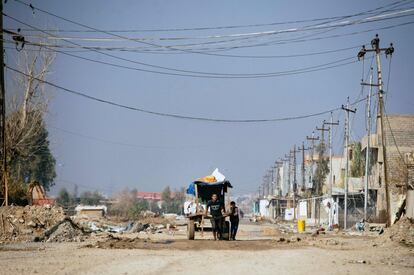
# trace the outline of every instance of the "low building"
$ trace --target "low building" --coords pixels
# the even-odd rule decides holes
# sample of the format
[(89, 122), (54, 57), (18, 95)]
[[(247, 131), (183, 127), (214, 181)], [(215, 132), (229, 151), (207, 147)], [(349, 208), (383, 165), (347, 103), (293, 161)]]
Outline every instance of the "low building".
[(88, 217), (97, 218), (105, 216), (107, 212), (107, 207), (103, 205), (92, 206), (86, 205), (78, 205), (75, 209), (77, 215), (83, 215)]
[(161, 201), (162, 199), (162, 197), (161, 192), (137, 192), (136, 198), (141, 199), (152, 201)]
[[(383, 146), (380, 127), (377, 127), (377, 131), (370, 136), (370, 159), (369, 188), (376, 190), (376, 203), (377, 209), (376, 213), (379, 221), (385, 222), (389, 214), (392, 223), (395, 219), (398, 211), (406, 196), (409, 179), (409, 170), (406, 162), (404, 159), (406, 154), (410, 154), (414, 152), (414, 115), (389, 115), (383, 120), (384, 130), (384, 146)], [(368, 142), (368, 138), (366, 135), (362, 140), (361, 145), (363, 153), (365, 154)], [(385, 148), (385, 159), (388, 183), (384, 184), (384, 165), (383, 148)]]

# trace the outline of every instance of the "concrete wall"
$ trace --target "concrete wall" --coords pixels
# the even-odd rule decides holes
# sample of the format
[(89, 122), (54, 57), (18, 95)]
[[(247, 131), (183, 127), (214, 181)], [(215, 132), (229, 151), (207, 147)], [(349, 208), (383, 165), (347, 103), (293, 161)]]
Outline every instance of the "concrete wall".
[[(395, 220), (395, 215), (406, 195), (408, 178), (407, 167), (404, 162), (404, 155), (407, 153), (414, 152), (414, 115), (389, 115), (388, 119), (384, 119), (384, 137), (385, 141), (388, 185), (390, 198), (390, 209), (391, 221)], [(385, 186), (382, 184), (379, 190), (377, 204), (379, 210), (384, 209), (386, 204)], [(380, 146), (378, 158), (380, 166), (381, 158), (381, 148)], [(381, 183), (380, 176), (379, 172), (379, 183)], [(380, 139), (378, 144), (381, 144)], [(378, 169), (382, 169), (379, 166)]]

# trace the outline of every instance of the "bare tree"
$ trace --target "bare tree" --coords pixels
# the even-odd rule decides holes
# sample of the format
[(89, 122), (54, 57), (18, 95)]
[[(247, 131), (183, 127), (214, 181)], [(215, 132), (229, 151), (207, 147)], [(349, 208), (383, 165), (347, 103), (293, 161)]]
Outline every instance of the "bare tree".
[(32, 138), (38, 134), (43, 123), (43, 119), (48, 107), (50, 97), (45, 94), (44, 86), (43, 82), (50, 70), (52, 64), (55, 58), (55, 54), (49, 51), (45, 51), (40, 47), (35, 51), (22, 51), (18, 57), (18, 69), (27, 75), (20, 74), (16, 76), (15, 92), (8, 102), (8, 112), (6, 124), (6, 128), (7, 132), (6, 137), (9, 156), (12, 157), (16, 152), (23, 156), (27, 156), (35, 152), (39, 144), (32, 144)]
[[(8, 173), (10, 196), (14, 192), (22, 195), (25, 189), (22, 183), (23, 176), (20, 173), (20, 167), (24, 161), (30, 162), (36, 154), (42, 154), (48, 147), (47, 132), (44, 123), (44, 117), (47, 111), (50, 99), (50, 95), (46, 94), (44, 81), (49, 72), (55, 57), (53, 52), (44, 50), (42, 47), (38, 47), (33, 51), (20, 51), (17, 58), (17, 67), (25, 74), (16, 74), (13, 87), (11, 88), (12, 92), (8, 93), (7, 103), (6, 126), (6, 146)], [(28, 163), (24, 165), (32, 165), (32, 163)], [(18, 167), (12, 168), (14, 164)]]

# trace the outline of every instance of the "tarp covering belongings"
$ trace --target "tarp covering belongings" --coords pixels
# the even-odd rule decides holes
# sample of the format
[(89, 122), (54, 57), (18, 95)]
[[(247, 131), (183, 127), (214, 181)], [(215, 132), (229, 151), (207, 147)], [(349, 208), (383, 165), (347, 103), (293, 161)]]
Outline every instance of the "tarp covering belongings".
[[(190, 184), (187, 189), (187, 194), (194, 196), (198, 195), (201, 201), (207, 201), (211, 199), (212, 194), (217, 194), (220, 198), (224, 195), (222, 194), (227, 192), (227, 188), (233, 188), (229, 181), (225, 180), (225, 176), (218, 171), (216, 168), (211, 175), (199, 178)], [(197, 191), (196, 189), (197, 186)]]

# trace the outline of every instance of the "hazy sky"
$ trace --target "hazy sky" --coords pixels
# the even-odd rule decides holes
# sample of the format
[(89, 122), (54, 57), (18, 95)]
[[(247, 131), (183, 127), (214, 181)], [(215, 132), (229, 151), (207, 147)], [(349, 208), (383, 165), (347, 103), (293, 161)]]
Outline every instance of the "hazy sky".
[[(238, 124), (203, 122), (153, 116), (91, 101), (48, 87), (48, 91), (53, 98), (47, 120), (52, 148), (58, 164), (56, 184), (53, 193), (64, 187), (73, 190), (75, 183), (79, 185), (79, 191), (98, 190), (110, 194), (127, 187), (145, 191), (158, 191), (167, 185), (176, 188), (187, 185), (196, 178), (208, 174), (218, 166), (233, 184), (237, 193), (255, 192), (265, 171), (276, 159), (285, 155), (294, 144), (299, 145), (328, 115), (299, 120), (250, 124)], [(348, 95), (352, 101), (367, 95), (367, 90), (361, 95), (362, 62), (321, 71), (276, 77), (248, 79), (226, 79), (196, 78), (162, 75), (111, 67), (59, 54), (47, 80), (62, 86), (114, 102), (157, 111), (193, 116), (233, 119), (255, 119), (294, 116), (319, 112), (344, 105)], [(32, 1), (33, 5), (53, 13), (104, 30), (163, 29), (227, 26), (293, 21), (354, 14), (390, 4), (393, 1), (214, 1), (156, 1)], [(286, 71), (323, 64), (350, 57), (355, 57), (359, 49), (355, 48), (326, 54), (289, 58), (235, 58), (184, 52), (161, 54), (112, 51), (108, 53), (127, 59), (184, 70), (220, 73), (253, 73)], [(238, 46), (272, 41), (274, 45), (221, 51), (216, 53), (239, 55), (290, 55), (342, 49), (369, 43), (377, 31), (364, 32), (353, 35), (343, 35), (414, 21), (414, 12), (409, 16), (391, 20), (306, 32), (280, 34), (228, 42), (219, 46)], [(390, 113), (414, 113), (414, 94), (411, 88), (414, 68), (413, 46), (414, 42), (414, 24), (378, 31), (383, 47), (394, 42), (395, 50), (391, 65), (391, 78), (386, 110)], [(111, 37), (102, 33), (67, 33), (63, 30), (85, 30), (80, 27), (25, 7), (13, 1), (9, 1), (4, 7), (5, 13), (37, 27), (62, 30), (58, 35), (68, 37)], [(239, 28), (200, 30), (120, 33), (120, 35), (138, 38), (187, 37), (247, 33), (302, 27), (323, 21)], [(145, 69), (151, 68), (110, 58), (94, 52), (77, 52), (73, 54), (106, 62)], [(131, 47), (146, 46), (132, 41), (72, 41), (90, 46)], [(364, 129), (364, 104), (360, 104), (352, 128), (352, 139), (361, 139)], [(339, 154), (343, 139), (344, 112), (338, 111), (333, 114), (341, 123), (334, 133), (335, 152)], [(221, 38), (165, 41), (144, 40), (156, 44), (184, 44), (231, 39)], [(5, 28), (27, 27), (5, 18)], [(383, 58), (384, 78), (388, 81), (389, 59)], [(9, 65), (13, 65), (17, 52), (8, 48)], [(414, 7), (413, 1), (406, 1), (399, 8)], [(306, 42), (293, 42), (297, 37), (304, 37)], [(365, 61), (365, 73), (369, 65), (370, 58)], [(370, 15), (346, 19), (361, 19)], [(6, 72), (9, 80), (12, 72)], [(339, 35), (331, 39), (326, 36)]]

